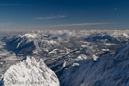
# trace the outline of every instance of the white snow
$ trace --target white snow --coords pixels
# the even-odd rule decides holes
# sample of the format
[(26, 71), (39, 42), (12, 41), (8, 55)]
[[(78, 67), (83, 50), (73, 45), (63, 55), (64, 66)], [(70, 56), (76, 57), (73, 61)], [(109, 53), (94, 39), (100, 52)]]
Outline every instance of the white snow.
[(99, 57), (93, 54), (93, 59), (96, 61), (98, 58)]
[(124, 36), (128, 38), (129, 36), (125, 33), (123, 33), (123, 37)]
[(22, 41), (18, 43), (16, 48), (20, 48), (19, 47), (22, 42)]
[(48, 53), (51, 54), (53, 54), (51, 53), (56, 54), (58, 49), (54, 49)]
[(79, 66), (79, 63), (73, 63), (72, 67), (77, 66)]
[(66, 65), (66, 61), (64, 61), (63, 66), (64, 68)]
[(102, 49), (102, 51), (111, 51), (108, 49)]
[(37, 62), (35, 58), (33, 57), (27, 57), (27, 59), (20, 62), (10, 67), (5, 73), (3, 77), (4, 85), (5, 86), (59, 86), (59, 82), (58, 79), (53, 71), (47, 67), (45, 63), (41, 60)]
[(34, 33), (28, 33), (19, 37), (23, 37), (32, 38), (36, 38), (38, 36)]
[(76, 59), (76, 61), (83, 60), (87, 59), (87, 56), (84, 54), (80, 54)]
[(113, 45), (115, 45), (117, 44), (109, 43), (104, 43), (105, 45), (109, 46)]

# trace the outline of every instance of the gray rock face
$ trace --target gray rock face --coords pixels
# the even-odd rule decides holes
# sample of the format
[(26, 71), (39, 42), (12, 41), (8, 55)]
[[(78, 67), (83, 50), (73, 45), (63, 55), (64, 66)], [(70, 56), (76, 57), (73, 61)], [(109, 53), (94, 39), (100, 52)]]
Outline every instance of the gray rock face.
[(27, 57), (25, 61), (24, 59), (23, 61), (11, 66), (5, 73), (1, 81), (2, 85), (3, 86), (59, 86), (59, 82), (58, 79), (53, 71), (47, 67), (45, 63), (41, 60), (39, 61), (35, 61), (37, 60), (33, 57)]

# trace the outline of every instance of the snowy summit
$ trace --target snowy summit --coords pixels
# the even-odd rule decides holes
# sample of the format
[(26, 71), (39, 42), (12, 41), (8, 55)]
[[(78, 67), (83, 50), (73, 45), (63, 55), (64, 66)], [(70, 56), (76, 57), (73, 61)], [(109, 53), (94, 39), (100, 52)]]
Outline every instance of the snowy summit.
[(27, 57), (26, 60), (24, 60), (10, 67), (5, 73), (1, 81), (2, 85), (5, 86), (59, 86), (59, 82), (57, 77), (53, 71), (47, 67), (45, 63), (44, 63), (41, 59), (38, 63), (34, 57)]

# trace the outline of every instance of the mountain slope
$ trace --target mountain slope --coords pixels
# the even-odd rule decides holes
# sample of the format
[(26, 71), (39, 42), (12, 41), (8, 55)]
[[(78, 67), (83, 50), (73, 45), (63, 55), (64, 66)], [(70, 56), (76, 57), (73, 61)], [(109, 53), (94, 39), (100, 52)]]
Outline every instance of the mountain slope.
[(1, 82), (3, 85), (4, 86), (59, 86), (59, 82), (58, 79), (53, 71), (47, 67), (45, 63), (41, 60), (39, 61), (35, 61), (37, 60), (33, 57), (27, 57), (25, 61), (24, 59), (23, 61), (16, 64), (10, 67), (5, 73), (1, 81)]
[(105, 55), (105, 56), (99, 58), (95, 61), (92, 59), (88, 59), (84, 61), (79, 61), (75, 63), (72, 64), (69, 68), (64, 70), (63, 74), (60, 78), (60, 79), (62, 86), (128, 86), (129, 84), (129, 52), (129, 43), (128, 45), (124, 47), (124, 48), (120, 50), (118, 54), (114, 56), (109, 55)]

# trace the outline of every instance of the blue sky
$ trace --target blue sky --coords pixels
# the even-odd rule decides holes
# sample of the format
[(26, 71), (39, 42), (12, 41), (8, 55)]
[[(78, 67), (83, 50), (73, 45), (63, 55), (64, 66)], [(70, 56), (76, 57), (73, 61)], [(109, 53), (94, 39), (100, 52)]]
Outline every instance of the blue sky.
[(129, 0), (0, 0), (0, 29), (67, 29), (72, 30), (70, 29), (83, 30), (94, 30), (98, 29), (103, 30), (111, 30), (116, 29), (118, 30), (129, 29)]

